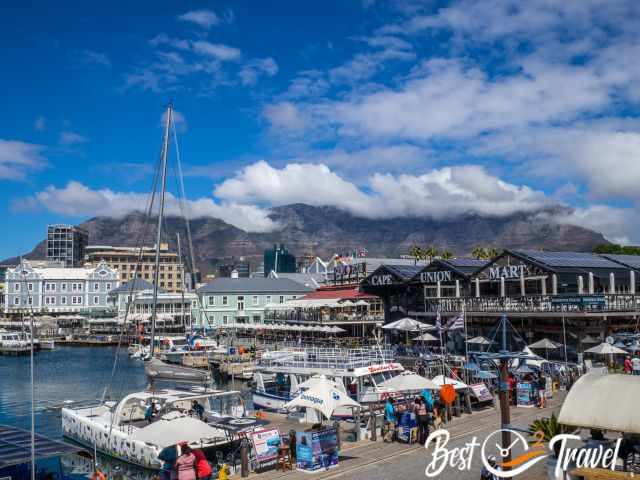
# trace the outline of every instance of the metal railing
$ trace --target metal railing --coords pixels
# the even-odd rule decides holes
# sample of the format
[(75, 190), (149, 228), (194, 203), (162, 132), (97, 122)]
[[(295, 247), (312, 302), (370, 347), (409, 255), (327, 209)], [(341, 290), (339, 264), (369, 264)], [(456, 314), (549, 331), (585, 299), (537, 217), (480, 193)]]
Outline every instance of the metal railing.
[(499, 313), (503, 312), (562, 313), (578, 313), (623, 312), (634, 313), (640, 309), (640, 296), (629, 294), (590, 294), (580, 295), (571, 294), (567, 295), (540, 295), (500, 297), (452, 297), (428, 298), (425, 302), (426, 312), (458, 313), (464, 308), (468, 312), (484, 312)]
[(279, 367), (321, 369), (352, 369), (390, 362), (393, 360), (393, 354), (391, 350), (376, 347), (352, 349), (324, 348), (310, 347), (312, 348), (283, 350), (276, 352), (269, 352), (273, 355), (262, 355), (259, 361), (259, 367)]

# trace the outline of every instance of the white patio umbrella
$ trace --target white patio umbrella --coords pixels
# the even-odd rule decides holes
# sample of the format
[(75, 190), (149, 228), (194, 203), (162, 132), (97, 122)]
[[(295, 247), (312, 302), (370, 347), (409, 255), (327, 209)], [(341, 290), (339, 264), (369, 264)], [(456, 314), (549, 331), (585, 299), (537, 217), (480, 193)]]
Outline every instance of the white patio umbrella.
[(331, 326), (328, 328), (332, 329), (329, 331), (332, 333), (344, 333), (346, 330), (340, 327), (336, 326)]
[(483, 336), (477, 336), (467, 340), (467, 343), (471, 344), (484, 345), (489, 345), (493, 342), (490, 340)]
[(561, 344), (552, 341), (547, 338), (544, 338), (528, 346), (531, 349), (544, 349), (546, 352), (547, 361), (549, 357), (548, 352), (549, 349), (556, 349), (561, 347)]
[(609, 344), (605, 342), (600, 344), (585, 351), (585, 353), (592, 353), (600, 355), (604, 355), (611, 354), (609, 355), (618, 354), (627, 354), (627, 352), (622, 349)]
[(436, 390), (440, 387), (431, 380), (412, 372), (407, 372), (405, 371), (400, 374), (382, 382), (378, 385), (381, 387), (392, 388), (396, 391), (401, 392), (411, 392), (420, 391), (424, 389)]
[(356, 305), (357, 304), (349, 300), (347, 300), (345, 301), (340, 303), (340, 306), (345, 307), (351, 307)]
[(328, 379), (323, 374), (314, 385), (284, 405), (285, 410), (290, 410), (297, 407), (311, 408), (320, 412), (329, 420), (333, 413), (337, 408), (344, 407), (350, 407), (359, 408), (360, 404), (352, 399), (333, 381)]
[(369, 303), (363, 300), (359, 300), (355, 302), (356, 307), (357, 306), (369, 306)]
[(426, 332), (419, 336), (414, 338), (413, 341), (423, 341), (428, 342), (435, 341), (439, 341), (439, 339), (432, 335), (427, 332)]
[(429, 326), (426, 326), (420, 322), (408, 317), (406, 317), (395, 321), (383, 326), (382, 329), (387, 330), (405, 331), (405, 343), (408, 343), (408, 332), (414, 332), (423, 330), (427, 330)]

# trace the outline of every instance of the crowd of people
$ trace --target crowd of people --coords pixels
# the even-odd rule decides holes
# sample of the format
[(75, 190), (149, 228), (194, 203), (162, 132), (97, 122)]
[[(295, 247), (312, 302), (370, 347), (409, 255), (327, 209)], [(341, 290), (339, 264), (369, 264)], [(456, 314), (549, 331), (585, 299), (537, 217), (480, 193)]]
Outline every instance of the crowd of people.
[(403, 403), (397, 402), (393, 397), (388, 398), (385, 403), (384, 414), (385, 421), (383, 435), (383, 442), (394, 442), (397, 438), (397, 432), (400, 420), (400, 415), (406, 412), (414, 413), (418, 429), (417, 438), (418, 443), (424, 444), (428, 437), (432, 426), (435, 426), (436, 420), (439, 416), (441, 405), (434, 397), (430, 390), (424, 389), (421, 394), (415, 397), (413, 402), (409, 401)]

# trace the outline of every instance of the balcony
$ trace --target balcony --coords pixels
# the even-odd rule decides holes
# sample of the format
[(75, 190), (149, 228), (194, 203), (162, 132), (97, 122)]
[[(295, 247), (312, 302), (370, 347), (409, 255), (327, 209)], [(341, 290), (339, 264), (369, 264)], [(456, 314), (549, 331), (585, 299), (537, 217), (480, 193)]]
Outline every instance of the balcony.
[(303, 323), (329, 325), (334, 324), (338, 325), (355, 324), (375, 324), (384, 322), (384, 315), (368, 313), (367, 314), (357, 313), (336, 313), (328, 314), (315, 311), (300, 311), (278, 310), (269, 310), (265, 312), (265, 322), (278, 323), (286, 322), (295, 323)]
[(578, 316), (633, 315), (640, 310), (640, 295), (624, 294), (589, 294), (583, 295), (569, 294), (567, 295), (533, 295), (521, 297), (453, 297), (427, 298), (425, 302), (426, 310), (413, 312), (417, 315), (434, 315), (438, 310), (442, 313), (460, 313), (463, 309), (470, 314), (497, 314), (508, 313), (516, 316), (536, 313), (545, 316), (555, 316), (559, 315)]

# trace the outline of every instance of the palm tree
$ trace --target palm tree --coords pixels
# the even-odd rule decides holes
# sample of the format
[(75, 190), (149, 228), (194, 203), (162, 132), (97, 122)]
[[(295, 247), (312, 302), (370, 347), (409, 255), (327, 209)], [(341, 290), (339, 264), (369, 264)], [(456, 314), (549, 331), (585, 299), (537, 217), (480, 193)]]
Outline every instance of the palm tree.
[(480, 260), (481, 259), (486, 259), (488, 258), (487, 254), (487, 250), (483, 247), (479, 246), (476, 247), (475, 246), (471, 253), (473, 257)]
[(409, 254), (412, 258), (413, 256), (417, 263), (418, 260), (422, 260), (424, 255), (424, 252), (422, 248), (416, 244), (414, 244), (409, 250)]
[(429, 245), (424, 252), (425, 257), (430, 260), (431, 260), (438, 255), (438, 248), (433, 245)]
[(492, 259), (498, 256), (501, 253), (495, 248), (491, 247), (486, 250), (487, 259)]
[(445, 260), (447, 260), (453, 258), (453, 253), (447, 250), (446, 250), (441, 253), (441, 258)]

